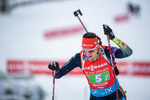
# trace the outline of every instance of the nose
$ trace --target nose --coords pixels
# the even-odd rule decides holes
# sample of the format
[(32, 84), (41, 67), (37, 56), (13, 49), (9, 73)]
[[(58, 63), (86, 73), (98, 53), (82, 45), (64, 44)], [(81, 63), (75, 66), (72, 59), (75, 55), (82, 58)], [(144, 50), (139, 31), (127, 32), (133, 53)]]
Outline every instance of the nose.
[(91, 54), (93, 52), (88, 51), (84, 52), (87, 54)]

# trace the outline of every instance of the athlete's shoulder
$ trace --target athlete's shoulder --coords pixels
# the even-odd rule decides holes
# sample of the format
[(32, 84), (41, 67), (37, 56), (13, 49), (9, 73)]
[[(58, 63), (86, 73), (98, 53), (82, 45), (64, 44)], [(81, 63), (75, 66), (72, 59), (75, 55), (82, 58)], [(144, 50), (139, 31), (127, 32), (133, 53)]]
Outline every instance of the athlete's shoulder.
[(105, 45), (101, 45), (101, 46), (104, 50), (105, 47), (109, 47)]
[(76, 53), (73, 57), (73, 58), (80, 59), (80, 53)]
[(73, 57), (71, 57), (70, 61), (72, 62), (76, 62), (74, 63), (79, 62), (80, 62), (80, 53), (76, 53)]
[(81, 58), (80, 60), (81, 56), (80, 58), (80, 53), (76, 53), (72, 58), (71, 61), (75, 63), (73, 64), (79, 67), (81, 67)]
[[(100, 46), (105, 50), (109, 50), (109, 46), (104, 45)], [(110, 46), (111, 50), (112, 49), (118, 48), (116, 47)]]

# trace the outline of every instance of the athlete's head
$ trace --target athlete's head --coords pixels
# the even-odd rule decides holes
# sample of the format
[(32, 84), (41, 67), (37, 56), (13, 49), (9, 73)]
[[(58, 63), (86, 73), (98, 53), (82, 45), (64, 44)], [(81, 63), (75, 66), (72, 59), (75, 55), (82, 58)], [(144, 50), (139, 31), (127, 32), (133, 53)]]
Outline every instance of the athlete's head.
[(102, 43), (101, 40), (95, 33), (89, 32), (87, 34), (86, 32), (83, 36), (82, 43), (82, 48), (84, 51), (86, 55), (89, 59), (94, 59), (94, 58), (96, 55), (99, 49), (99, 45), (103, 44)]

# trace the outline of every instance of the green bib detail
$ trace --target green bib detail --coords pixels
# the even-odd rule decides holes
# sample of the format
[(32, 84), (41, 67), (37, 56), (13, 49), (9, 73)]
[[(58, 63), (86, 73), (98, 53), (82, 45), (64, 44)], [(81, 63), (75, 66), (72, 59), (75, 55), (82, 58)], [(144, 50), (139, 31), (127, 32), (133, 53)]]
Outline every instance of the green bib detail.
[(110, 78), (109, 72), (107, 71), (105, 72), (104, 72), (100, 74), (87, 75), (90, 82), (93, 83), (98, 83), (96, 84), (101, 83), (108, 81)]

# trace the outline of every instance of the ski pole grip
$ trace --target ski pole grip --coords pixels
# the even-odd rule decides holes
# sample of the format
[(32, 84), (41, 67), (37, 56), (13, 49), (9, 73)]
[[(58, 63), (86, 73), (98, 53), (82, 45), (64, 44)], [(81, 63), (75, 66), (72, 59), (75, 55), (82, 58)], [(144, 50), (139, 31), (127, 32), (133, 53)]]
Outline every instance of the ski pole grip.
[[(56, 63), (54, 61), (54, 65), (56, 68)], [(53, 70), (54, 75), (56, 71), (57, 70)]]
[(78, 10), (74, 11), (75, 18), (76, 17), (79, 15), (83, 16), (82, 15), (82, 13), (79, 8)]
[(107, 37), (107, 41), (110, 42), (110, 39), (108, 34)]

